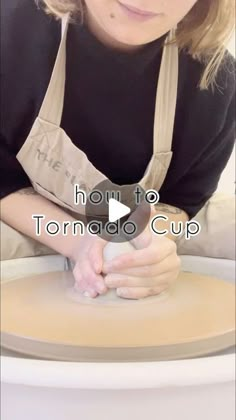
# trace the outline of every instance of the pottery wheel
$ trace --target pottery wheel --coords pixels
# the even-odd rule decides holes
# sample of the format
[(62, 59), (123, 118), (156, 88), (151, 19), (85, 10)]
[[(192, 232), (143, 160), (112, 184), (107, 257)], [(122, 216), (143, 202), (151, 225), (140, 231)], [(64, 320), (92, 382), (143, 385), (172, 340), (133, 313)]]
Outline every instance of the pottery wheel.
[(3, 347), (37, 357), (73, 361), (132, 361), (165, 360), (205, 355), (234, 345), (235, 315), (235, 287), (231, 284), (215, 278), (188, 273), (181, 273), (178, 280), (168, 293), (158, 296), (136, 301), (127, 300), (117, 297), (114, 290), (95, 299), (83, 297), (73, 290), (74, 279), (71, 272), (55, 272), (32, 276), (7, 282), (2, 284), (1, 322)]

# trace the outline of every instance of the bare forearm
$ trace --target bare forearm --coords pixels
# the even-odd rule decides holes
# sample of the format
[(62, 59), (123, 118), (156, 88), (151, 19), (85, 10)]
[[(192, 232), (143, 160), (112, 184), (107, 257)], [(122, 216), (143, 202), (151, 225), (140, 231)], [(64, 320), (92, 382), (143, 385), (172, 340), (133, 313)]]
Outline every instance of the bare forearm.
[(175, 222), (173, 223), (177, 226), (177, 222), (182, 222), (184, 224), (189, 220), (189, 216), (186, 213), (186, 212), (178, 208), (169, 205), (167, 204), (159, 203), (155, 205), (155, 211), (156, 215), (166, 216), (165, 217), (169, 219), (167, 220), (158, 220), (156, 223), (156, 227), (157, 225), (159, 231), (162, 231), (167, 230), (169, 234), (166, 234), (167, 237), (175, 241), (176, 241), (177, 237), (171, 233), (171, 222)]
[[(51, 220), (55, 220), (60, 224), (66, 221), (73, 222), (76, 220), (60, 208), (48, 200), (38, 194), (31, 188), (27, 188), (13, 193), (1, 200), (1, 219), (10, 226), (28, 236), (35, 239), (59, 253), (68, 257), (72, 257), (74, 249), (79, 240), (79, 236), (57, 234), (59, 235), (53, 236), (47, 234), (44, 228), (47, 223)], [(45, 219), (41, 221), (42, 227), (40, 236), (36, 236), (36, 221), (31, 218), (35, 214), (41, 214), (45, 216)]]

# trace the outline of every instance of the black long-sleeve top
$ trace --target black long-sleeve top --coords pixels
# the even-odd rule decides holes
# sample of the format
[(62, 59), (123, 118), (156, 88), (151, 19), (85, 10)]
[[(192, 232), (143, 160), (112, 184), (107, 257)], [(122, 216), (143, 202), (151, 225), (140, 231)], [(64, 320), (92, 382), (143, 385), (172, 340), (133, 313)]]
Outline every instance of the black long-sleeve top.
[[(62, 126), (76, 146), (85, 152), (92, 163), (115, 183), (126, 184), (138, 182), (142, 177), (153, 152), (153, 127), (156, 89), (165, 36), (132, 53), (116, 51), (100, 43), (84, 24), (74, 23), (69, 26), (67, 45), (67, 76)], [(198, 86), (204, 66), (182, 50), (179, 60), (179, 73), (178, 92), (173, 141), (173, 158), (166, 178), (160, 192), (160, 201), (184, 209), (191, 217), (196, 214), (216, 189), (220, 176), (231, 154), (235, 138), (235, 61), (228, 52), (217, 76), (217, 88), (201, 91)], [(39, 110), (47, 88), (55, 60), (60, 40), (60, 23), (37, 8), (34, 0), (2, 0), (1, 5), (2, 34), (1, 39), (1, 118), (0, 165), (1, 175), (0, 192), (2, 198), (13, 192), (30, 185), (30, 181), (15, 157), (26, 139)]]

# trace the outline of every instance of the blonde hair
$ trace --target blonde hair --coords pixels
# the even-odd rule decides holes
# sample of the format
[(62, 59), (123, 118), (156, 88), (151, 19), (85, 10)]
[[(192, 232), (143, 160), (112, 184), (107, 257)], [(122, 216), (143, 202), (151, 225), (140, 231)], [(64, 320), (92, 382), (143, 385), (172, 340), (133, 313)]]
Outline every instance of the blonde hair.
[[(229, 41), (235, 26), (235, 0), (198, 0), (190, 11), (178, 25), (176, 33), (176, 41), (180, 50), (185, 50), (195, 59), (205, 64), (205, 68), (199, 84), (200, 90), (208, 89), (209, 86), (213, 87), (216, 83), (216, 77), (225, 55), (226, 50), (225, 46)], [(78, 14), (83, 15), (85, 5), (83, 0), (36, 0), (42, 2), (46, 5), (47, 12), (52, 13), (59, 18), (69, 11), (72, 16)]]

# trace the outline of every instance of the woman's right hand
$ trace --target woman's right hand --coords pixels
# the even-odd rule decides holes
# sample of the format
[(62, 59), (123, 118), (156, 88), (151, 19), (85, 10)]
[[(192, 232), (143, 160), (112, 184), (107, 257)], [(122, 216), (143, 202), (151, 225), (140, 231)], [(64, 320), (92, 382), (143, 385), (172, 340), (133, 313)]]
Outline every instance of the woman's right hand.
[(75, 288), (78, 292), (83, 294), (88, 297), (95, 298), (99, 294), (103, 294), (107, 292), (107, 288), (104, 281), (102, 274), (103, 263), (104, 261), (103, 256), (103, 252), (104, 248), (107, 243), (106, 241), (95, 235), (90, 235), (87, 233), (81, 237), (78, 246), (74, 250), (72, 259), (75, 264), (73, 271), (73, 273), (75, 280)]

